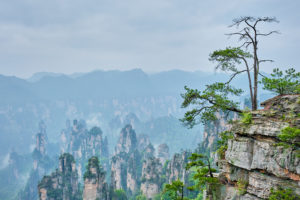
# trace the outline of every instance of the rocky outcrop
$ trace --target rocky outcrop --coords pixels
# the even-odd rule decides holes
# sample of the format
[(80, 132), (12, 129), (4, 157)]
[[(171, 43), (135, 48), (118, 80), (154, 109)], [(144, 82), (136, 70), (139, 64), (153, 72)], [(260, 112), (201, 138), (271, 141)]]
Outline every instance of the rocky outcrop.
[(262, 103), (265, 109), (252, 112), (252, 118), (251, 122), (246, 124), (239, 121), (235, 122), (231, 130), (235, 138), (228, 141), (228, 147), (225, 153), (225, 160), (218, 160), (218, 165), (221, 172), (219, 178), (225, 185), (223, 190), (222, 199), (245, 199), (249, 200), (268, 199), (272, 188), (276, 190), (280, 188), (286, 189), (291, 188), (294, 194), (300, 195), (300, 168), (299, 147), (296, 142), (300, 140), (299, 136), (292, 140), (289, 145), (283, 146), (277, 144), (281, 142), (278, 136), (281, 134), (281, 130), (288, 127), (300, 128), (300, 119), (299, 115), (300, 111), (300, 95), (287, 95), (283, 96), (279, 96)]
[(155, 149), (151, 143), (149, 143), (142, 152), (143, 156), (143, 160), (147, 160), (146, 159), (154, 157), (155, 153)]
[(150, 143), (149, 137), (147, 135), (143, 134), (139, 134), (137, 137), (138, 141), (138, 149), (139, 151), (143, 151)]
[(116, 147), (115, 152), (117, 154), (121, 152), (128, 153), (130, 153), (137, 149), (137, 139), (136, 134), (131, 125), (126, 125), (121, 131), (121, 133)]
[(40, 122), (39, 125), (39, 133), (36, 134), (36, 148), (35, 146), (36, 151), (38, 151), (43, 157), (46, 153), (47, 137), (46, 132), (46, 124), (45, 126), (44, 122)]
[(128, 114), (124, 117), (123, 124), (130, 124), (134, 129), (138, 128), (136, 127), (139, 126), (141, 123), (138, 117), (133, 113), (130, 113)]
[(134, 113), (130, 113), (126, 114), (126, 113), (121, 114), (119, 113), (111, 120), (110, 120), (109, 124), (110, 128), (116, 130), (125, 126), (128, 124), (129, 124), (135, 129), (139, 126), (141, 126), (141, 122), (138, 117)]
[(122, 189), (126, 191), (130, 194), (133, 194), (138, 191), (139, 187), (140, 172), (141, 168), (139, 163), (141, 162), (140, 152), (136, 151), (134, 152), (133, 152), (129, 155), (123, 152), (116, 155), (112, 158), (111, 167), (111, 185), (114, 190), (118, 189)]
[(149, 199), (155, 198), (153, 197), (160, 192), (160, 190), (162, 182), (161, 178), (162, 172), (162, 166), (159, 160), (159, 159), (152, 157), (153, 158), (149, 158), (143, 162), (142, 172), (141, 189), (142, 193)]
[(140, 170), (141, 164), (140, 166), (141, 160), (141, 156), (139, 152), (138, 151), (134, 151), (129, 157), (128, 161), (127, 162), (127, 166), (126, 185), (127, 191), (129, 194), (133, 194), (139, 191), (139, 183), (141, 175), (141, 168)]
[[(102, 163), (104, 167), (107, 171), (109, 165), (108, 160), (109, 155), (107, 138), (103, 136), (102, 130), (98, 127), (94, 127), (89, 130), (86, 127), (86, 123), (82, 120), (80, 121), (74, 120), (70, 133), (68, 128), (62, 132), (61, 139), (70, 138), (67, 152), (70, 152), (74, 157), (76, 161), (79, 175), (80, 179), (84, 171), (84, 166), (90, 157), (94, 156), (98, 156), (102, 159), (107, 161)], [(69, 134), (71, 136), (65, 136)], [(64, 140), (61, 142), (64, 143)]]
[(121, 131), (120, 135), (116, 149), (115, 155), (111, 158), (111, 186), (114, 190), (119, 189), (123, 189), (129, 194), (133, 194), (137, 192), (139, 188), (139, 180), (141, 173), (141, 158), (142, 160), (141, 154), (138, 150), (138, 146), (136, 134), (131, 125), (126, 125)]
[(188, 159), (191, 155), (191, 153), (186, 151), (183, 152), (174, 154), (174, 155), (168, 164), (166, 172), (167, 177), (167, 181), (168, 183), (172, 183), (172, 181), (178, 180), (178, 179), (182, 181), (186, 184), (188, 181), (188, 173), (185, 169), (187, 162), (188, 164)]
[(81, 199), (81, 196), (78, 185), (78, 176), (75, 161), (72, 155), (68, 154), (69, 153), (65, 153), (59, 157), (59, 168), (49, 176), (44, 176), (40, 183), (38, 185), (39, 199), (42, 200), (77, 200)]
[(120, 153), (112, 157), (111, 162), (111, 185), (114, 190), (117, 189), (121, 189), (125, 190), (127, 187), (127, 163), (128, 155), (125, 153)]
[(69, 144), (72, 131), (71, 123), (70, 120), (67, 120), (65, 125), (67, 126), (61, 131), (60, 138), (60, 152), (63, 153), (68, 152)]
[(105, 180), (105, 172), (102, 167), (99, 163), (99, 161), (97, 157), (93, 157), (89, 159), (85, 174), (84, 175), (84, 185), (83, 196), (83, 200), (108, 200), (108, 186)]
[(207, 122), (204, 127), (203, 138), (203, 142), (200, 143), (197, 150), (198, 153), (210, 153), (210, 156), (214, 158), (215, 154), (214, 153), (217, 149), (218, 144), (217, 143), (219, 139), (219, 133), (220, 133), (229, 129), (230, 129), (231, 125), (230, 125), (226, 122), (230, 119), (233, 119), (237, 117), (232, 113), (231, 113), (227, 116), (226, 116), (222, 113), (216, 113), (217, 120), (213, 121)]
[(169, 160), (170, 155), (169, 152), (169, 148), (167, 144), (161, 144), (158, 146), (157, 155), (157, 156), (162, 164), (163, 166), (164, 164), (167, 160)]
[(38, 199), (38, 192), (37, 188), (38, 182), (42, 179), (43, 175), (47, 173), (53, 168), (54, 164), (47, 154), (46, 152), (47, 142), (46, 126), (44, 122), (40, 122), (39, 125), (39, 131), (36, 135), (36, 145), (34, 150), (32, 154), (33, 162), (33, 167), (31, 171), (25, 187), (23, 191), (20, 192), (19, 195), (18, 199), (22, 200), (33, 199), (33, 200)]

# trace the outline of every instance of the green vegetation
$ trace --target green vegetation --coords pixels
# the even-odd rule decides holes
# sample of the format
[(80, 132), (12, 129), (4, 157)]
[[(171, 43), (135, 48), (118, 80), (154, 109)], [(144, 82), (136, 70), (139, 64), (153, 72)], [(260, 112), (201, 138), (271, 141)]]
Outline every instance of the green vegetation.
[(216, 152), (217, 152), (218, 155), (220, 159), (224, 159), (225, 157), (225, 151), (227, 150), (228, 146), (228, 140), (233, 139), (234, 136), (233, 135), (230, 131), (226, 131), (219, 133), (220, 140), (218, 140), (218, 143), (219, 147)]
[(129, 198), (132, 200), (147, 200), (147, 197), (140, 191), (135, 197)]
[[(213, 173), (217, 170), (211, 167), (211, 162), (208, 157), (201, 154), (193, 153), (189, 159), (189, 163), (186, 165), (186, 169), (191, 171), (191, 180), (194, 184), (191, 186), (186, 185), (180, 180), (173, 181), (171, 184), (165, 184), (164, 187), (163, 192), (154, 198), (156, 200), (162, 199), (167, 200), (185, 200), (192, 199), (197, 200), (202, 199), (203, 195), (202, 192), (208, 185), (213, 190), (215, 186), (219, 183), (217, 178), (213, 177)], [(184, 191), (191, 191), (193, 193), (187, 192)]]
[(186, 169), (189, 170), (193, 168), (194, 168), (195, 172), (193, 175), (193, 178), (196, 184), (188, 188), (188, 189), (202, 191), (208, 183), (211, 187), (213, 187), (218, 183), (218, 179), (213, 176), (213, 173), (217, 172), (216, 171), (216, 169), (212, 168), (211, 162), (208, 156), (205, 156), (202, 154), (193, 153), (191, 157), (189, 158), (190, 162), (187, 164)]
[[(287, 127), (281, 130), (281, 134), (278, 135), (278, 138), (282, 141), (286, 143), (292, 143), (294, 139), (295, 140), (298, 137), (300, 137), (300, 130), (299, 128)], [(300, 147), (300, 143), (298, 142), (299, 143), (295, 143), (295, 145), (299, 145)]]
[(163, 191), (163, 194), (167, 195), (170, 199), (175, 200), (184, 200), (189, 198), (184, 197), (184, 185), (182, 181), (178, 180), (177, 180), (175, 181), (174, 181), (170, 184), (166, 184)]
[(59, 160), (64, 159), (66, 159), (66, 163), (75, 163), (75, 159), (74, 158), (71, 154), (67, 153), (63, 153), (65, 154), (60, 155)]
[[(258, 82), (259, 84), (258, 77), (260, 74), (260, 63), (271, 60), (258, 60), (258, 38), (276, 33), (276, 31), (272, 31), (268, 33), (261, 33), (257, 28), (257, 24), (266, 23), (277, 22), (276, 18), (267, 17), (259, 18), (247, 16), (232, 20), (233, 24), (229, 27), (236, 27), (241, 29), (237, 32), (227, 34), (230, 36), (239, 36), (239, 40), (244, 43), (239, 47), (228, 47), (222, 50), (217, 50), (210, 54), (209, 60), (217, 63), (215, 68), (225, 72), (230, 72), (231, 75), (228, 81), (224, 83), (217, 82), (207, 86), (202, 92), (196, 89), (191, 89), (185, 86), (185, 93), (181, 95), (184, 100), (181, 107), (185, 108), (192, 107), (192, 109), (186, 112), (183, 119), (180, 120), (187, 126), (191, 128), (196, 124), (201, 123), (205, 123), (211, 120), (216, 120), (215, 114), (221, 112), (225, 114), (232, 112), (243, 113), (239, 107), (239, 103), (231, 99), (234, 96), (240, 96), (243, 91), (235, 88), (230, 85), (231, 81), (237, 76), (243, 73), (247, 73), (252, 110), (257, 110)], [(254, 52), (251, 53), (247, 51), (250, 46)]]
[(52, 177), (50, 176), (44, 176), (44, 177), (40, 183), (39, 182), (38, 188), (45, 188), (47, 191), (47, 196), (54, 199), (61, 200), (63, 199), (63, 190), (60, 188), (53, 188), (53, 184)]
[(252, 124), (252, 113), (250, 112), (243, 112), (242, 114), (241, 121), (243, 124), (248, 125)]
[[(230, 99), (231, 96), (239, 96), (243, 91), (230, 86), (230, 82), (238, 75), (245, 72), (248, 78), (252, 109), (253, 110), (257, 110), (257, 103), (258, 77), (260, 74), (260, 63), (269, 60), (259, 60), (257, 51), (258, 47), (258, 38), (262, 36), (267, 36), (277, 32), (275, 30), (265, 34), (261, 32), (257, 29), (257, 25), (264, 22), (265, 23), (278, 22), (275, 18), (266, 17), (262, 18), (258, 18), (246, 16), (233, 20), (233, 24), (229, 27), (234, 27), (241, 28), (240, 31), (228, 34), (228, 35), (233, 36), (237, 35), (243, 43), (240, 47), (228, 47), (222, 50), (214, 51), (210, 56), (209, 60), (217, 63), (216, 69), (220, 69), (221, 71), (230, 72), (231, 76), (226, 83), (217, 82), (206, 86), (206, 88), (203, 92), (185, 87), (186, 92), (182, 96), (184, 100), (182, 104), (183, 109), (191, 106), (195, 107), (191, 110), (186, 112), (182, 122), (187, 126), (191, 127), (200, 122), (204, 123), (210, 120), (216, 120), (215, 113), (222, 111), (226, 114), (231, 111), (240, 113), (242, 112), (238, 107), (238, 103)], [(253, 53), (247, 52), (249, 45), (252, 49)], [(251, 68), (249, 61), (253, 62)]]
[(120, 189), (116, 190), (115, 189), (112, 195), (112, 200), (127, 200), (126, 192), (124, 190)]
[(239, 195), (241, 195), (245, 194), (247, 190), (246, 189), (248, 185), (248, 182), (241, 179), (237, 181), (237, 188), (238, 186)]
[(284, 189), (280, 188), (276, 190), (275, 191), (272, 187), (271, 192), (271, 193), (269, 197), (269, 200), (296, 200), (300, 199), (300, 196), (295, 194), (294, 195), (292, 189)]
[(98, 127), (94, 126), (96, 127), (91, 128), (89, 132), (88, 133), (92, 135), (96, 135), (94, 136), (98, 135), (102, 135), (102, 130)]
[(271, 78), (265, 77), (261, 81), (264, 86), (264, 88), (262, 89), (268, 90), (280, 95), (289, 94), (299, 94), (300, 92), (300, 72), (296, 73), (296, 69), (291, 68), (285, 71), (285, 75), (279, 68), (275, 68), (274, 70), (273, 68), (273, 73), (271, 74)]
[(185, 86), (185, 90), (186, 90), (185, 94), (181, 95), (184, 100), (182, 104), (182, 108), (187, 108), (193, 105), (196, 106), (191, 110), (186, 112), (184, 118), (180, 120), (187, 126), (191, 128), (195, 125), (201, 123), (205, 124), (209, 121), (212, 121), (217, 119), (215, 115), (218, 112), (222, 112), (228, 115), (230, 111), (241, 113), (242, 111), (238, 109), (239, 103), (229, 99), (229, 96), (239, 96), (243, 90), (237, 89), (227, 84), (223, 83), (215, 83), (207, 86), (206, 85), (206, 89), (202, 92), (196, 89), (191, 89)]
[[(90, 179), (97, 178), (97, 175), (99, 176), (105, 174), (105, 173), (101, 165), (100, 164), (98, 157), (95, 156), (91, 157), (88, 161), (88, 165), (86, 166), (86, 170), (83, 177), (85, 179)], [(96, 174), (92, 173), (90, 169), (92, 168), (95, 168), (97, 173), (97, 174)]]
[(280, 142), (275, 145), (279, 146), (283, 146), (285, 148), (291, 148), (296, 151), (296, 156), (300, 158), (300, 142), (294, 142), (295, 139), (300, 137), (300, 129), (292, 127), (287, 127), (281, 130), (281, 134), (278, 135), (278, 137), (281, 142)]

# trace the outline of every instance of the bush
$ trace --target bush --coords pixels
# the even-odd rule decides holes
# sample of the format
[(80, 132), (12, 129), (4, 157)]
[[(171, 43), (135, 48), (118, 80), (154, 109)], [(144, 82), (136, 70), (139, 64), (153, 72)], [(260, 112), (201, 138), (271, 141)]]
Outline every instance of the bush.
[(285, 74), (277, 68), (276, 67), (271, 75), (271, 78), (265, 77), (263, 78), (261, 82), (264, 86), (263, 89), (268, 90), (275, 93), (280, 95), (289, 94), (299, 94), (300, 92), (300, 85), (299, 87), (300, 81), (300, 72), (296, 73), (295, 69), (291, 68), (285, 71)]
[(296, 155), (296, 156), (300, 158), (300, 151), (299, 146), (300, 148), (300, 142), (297, 142), (293, 143), (296, 138), (300, 137), (300, 129), (291, 127), (287, 127), (281, 130), (281, 134), (278, 135), (278, 137), (281, 142), (277, 143), (276, 146), (282, 146), (285, 148), (292, 148), (294, 151)]
[(279, 135), (278, 136), (279, 139), (284, 142), (291, 142), (298, 137), (300, 137), (300, 129), (291, 127), (287, 127), (281, 130), (281, 134)]
[(300, 196), (295, 194), (294, 195), (292, 189), (284, 189), (280, 188), (276, 190), (275, 191), (272, 187), (271, 191), (271, 195), (269, 196), (269, 200), (295, 200), (300, 199)]
[(246, 112), (242, 113), (242, 115), (241, 122), (246, 125), (250, 125), (252, 122), (252, 113), (248, 112)]
[(113, 192), (112, 200), (127, 200), (126, 192), (124, 190), (120, 189), (116, 190)]
[(232, 133), (228, 131), (224, 131), (224, 132), (219, 133), (220, 140), (218, 142), (219, 147), (216, 152), (217, 152), (218, 155), (220, 159), (224, 159), (225, 157), (225, 153), (228, 147), (228, 141), (229, 139), (233, 139), (233, 137), (234, 137)]
[(240, 195), (241, 195), (245, 194), (247, 190), (246, 189), (248, 185), (248, 182), (241, 179), (239, 179), (237, 183), (239, 194)]

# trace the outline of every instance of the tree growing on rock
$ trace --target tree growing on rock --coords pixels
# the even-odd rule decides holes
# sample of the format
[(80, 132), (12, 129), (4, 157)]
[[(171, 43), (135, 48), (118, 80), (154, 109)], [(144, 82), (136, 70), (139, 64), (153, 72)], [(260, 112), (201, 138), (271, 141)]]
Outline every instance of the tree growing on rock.
[[(261, 63), (269, 61), (272, 62), (272, 60), (265, 59), (261, 59), (258, 51), (259, 39), (279, 32), (275, 31), (271, 31), (264, 33), (260, 31), (258, 26), (263, 23), (279, 22), (273, 17), (253, 17), (247, 16), (239, 18), (233, 20), (233, 24), (229, 26), (238, 28), (238, 31), (226, 34), (230, 36), (239, 36), (238, 40), (242, 42), (239, 47), (228, 47), (224, 49), (217, 50), (210, 54), (209, 60), (217, 63), (215, 69), (231, 73), (229, 80), (225, 83), (217, 82), (206, 86), (206, 89), (202, 91), (185, 87), (186, 92), (182, 96), (184, 100), (182, 104), (183, 109), (190, 106), (194, 106), (192, 110), (186, 112), (182, 122), (191, 128), (198, 123), (205, 123), (208, 121), (216, 119), (215, 113), (221, 111), (226, 114), (233, 111), (234, 112), (241, 113), (238, 102), (230, 99), (230, 96), (239, 96), (244, 91), (237, 89), (230, 85), (231, 81), (239, 75), (243, 73), (247, 74), (249, 90), (251, 101), (252, 110), (257, 110), (257, 105), (258, 87)], [(251, 52), (247, 50), (251, 48)]]
[(262, 81), (261, 81), (264, 86), (264, 88), (262, 89), (268, 90), (274, 93), (279, 95), (292, 94), (300, 94), (300, 72), (295, 72), (297, 71), (293, 68), (292, 68), (285, 70), (285, 73), (280, 70), (278, 69), (280, 68), (274, 68), (270, 78), (268, 77), (263, 77)]
[(167, 198), (169, 198), (173, 200), (186, 200), (189, 198), (184, 197), (184, 187), (185, 187), (183, 182), (179, 180), (175, 180), (177, 181), (174, 181), (170, 184), (166, 184), (163, 191), (163, 194), (167, 195)]
[(193, 169), (196, 172), (193, 174), (193, 178), (196, 183), (196, 184), (188, 188), (188, 189), (193, 190), (203, 190), (206, 185), (208, 184), (212, 186), (218, 183), (218, 179), (212, 174), (216, 172), (216, 169), (212, 167), (211, 161), (210, 161), (209, 157), (202, 154), (193, 153), (191, 157), (189, 158), (190, 162), (187, 164), (186, 169), (189, 170)]

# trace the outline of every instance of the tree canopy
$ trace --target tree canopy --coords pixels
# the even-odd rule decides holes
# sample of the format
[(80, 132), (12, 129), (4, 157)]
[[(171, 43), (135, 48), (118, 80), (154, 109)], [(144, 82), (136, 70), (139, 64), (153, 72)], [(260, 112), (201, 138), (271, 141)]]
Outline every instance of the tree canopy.
[(243, 91), (230, 85), (231, 81), (239, 75), (243, 73), (247, 73), (248, 84), (252, 110), (257, 110), (257, 103), (258, 87), (260, 71), (260, 64), (271, 60), (259, 58), (258, 49), (258, 42), (260, 38), (271, 35), (279, 31), (271, 31), (264, 33), (260, 32), (258, 25), (264, 23), (278, 22), (276, 18), (270, 17), (253, 17), (247, 16), (245, 17), (241, 17), (233, 20), (233, 23), (228, 27), (236, 27), (238, 31), (226, 34), (230, 36), (238, 36), (238, 40), (243, 43), (238, 47), (227, 47), (227, 48), (215, 51), (209, 55), (209, 60), (216, 63), (215, 69), (230, 73), (230, 76), (228, 81), (224, 83), (217, 82), (210, 85), (206, 85), (206, 88), (202, 91), (185, 87), (185, 92), (182, 96), (184, 100), (182, 104), (182, 108), (191, 108), (191, 110), (187, 111), (184, 117), (181, 121), (190, 128), (199, 123), (205, 123), (208, 121), (216, 119), (215, 114), (221, 112), (227, 114), (230, 112), (242, 113), (238, 102), (233, 100), (232, 96), (240, 96), (243, 92)]
[(270, 78), (266, 77), (263, 78), (261, 82), (264, 86), (264, 89), (267, 90), (274, 92), (276, 94), (282, 95), (287, 94), (300, 94), (300, 72), (295, 72), (297, 71), (293, 68), (292, 68), (285, 70), (285, 74), (278, 68), (274, 68)]

